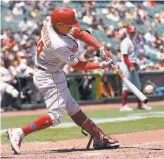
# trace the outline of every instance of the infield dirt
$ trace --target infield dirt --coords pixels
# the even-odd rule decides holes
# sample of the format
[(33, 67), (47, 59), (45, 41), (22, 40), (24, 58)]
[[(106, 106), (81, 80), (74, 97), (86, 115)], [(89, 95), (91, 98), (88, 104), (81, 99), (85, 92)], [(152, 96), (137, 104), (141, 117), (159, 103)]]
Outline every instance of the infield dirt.
[(22, 152), (21, 155), (13, 155), (10, 145), (3, 145), (1, 146), (2, 154), (1, 158), (28, 159), (60, 159), (64, 158), (69, 159), (108, 159), (106, 158), (115, 159), (148, 159), (146, 158), (153, 159), (164, 159), (164, 130), (153, 130), (151, 131), (139, 132), (127, 134), (115, 135), (116, 136), (113, 136), (119, 140), (121, 145), (119, 149), (107, 150), (94, 150), (91, 145), (91, 150), (86, 150), (86, 146), (88, 139), (86, 138), (82, 139), (78, 139), (59, 141), (55, 142), (31, 143), (26, 143), (22, 144), (21, 148)]

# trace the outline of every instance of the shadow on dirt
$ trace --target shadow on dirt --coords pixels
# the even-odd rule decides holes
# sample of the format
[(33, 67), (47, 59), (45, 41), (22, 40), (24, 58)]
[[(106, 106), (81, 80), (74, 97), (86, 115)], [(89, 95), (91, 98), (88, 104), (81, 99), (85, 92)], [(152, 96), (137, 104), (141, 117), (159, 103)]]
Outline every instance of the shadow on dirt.
[(88, 151), (101, 151), (99, 150), (103, 151), (104, 150), (104, 151), (109, 150), (113, 150), (115, 149), (101, 149), (97, 150), (92, 148), (88, 149), (84, 148), (74, 148), (70, 149), (62, 149), (54, 150), (50, 150), (50, 152), (61, 153), (69, 152), (73, 152), (82, 151), (80, 152), (85, 151), (85, 152)]
[(128, 146), (124, 147), (120, 147), (119, 149), (137, 149), (148, 150), (152, 150), (159, 151), (164, 150), (164, 149), (160, 148), (149, 148), (137, 147)]
[[(46, 150), (41, 152), (37, 151), (38, 152), (29, 152), (27, 153), (28, 155), (33, 154), (39, 154), (37, 155), (42, 154), (46, 154), (61, 153), (76, 152), (85, 152), (89, 151), (87, 152), (92, 151), (115, 151), (119, 150), (123, 149), (121, 150), (132, 149), (136, 149), (144, 151), (146, 150), (151, 151), (160, 151), (164, 150), (164, 149), (160, 148), (147, 148), (139, 147), (125, 146), (126, 147), (121, 147), (117, 149), (105, 149), (97, 150), (92, 148), (88, 149), (84, 148), (78, 148), (62, 149)], [(26, 154), (26, 152), (22, 154), (19, 156), (23, 155), (22, 156)], [(7, 157), (2, 157), (5, 158), (9, 158)]]
[(73, 148), (71, 149), (61, 149), (55, 150), (51, 150), (51, 152), (62, 153), (66, 152), (70, 152), (83, 151), (95, 151), (95, 149), (91, 149), (79, 148)]

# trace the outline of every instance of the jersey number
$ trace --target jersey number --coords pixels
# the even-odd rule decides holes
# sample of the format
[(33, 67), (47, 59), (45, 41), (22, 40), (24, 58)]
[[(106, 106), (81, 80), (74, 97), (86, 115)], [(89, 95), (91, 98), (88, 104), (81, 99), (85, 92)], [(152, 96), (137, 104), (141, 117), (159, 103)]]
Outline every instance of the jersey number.
[(41, 51), (42, 53), (43, 45), (44, 45), (42, 39), (41, 41), (41, 37), (40, 35), (39, 42), (37, 44), (37, 55), (40, 55)]

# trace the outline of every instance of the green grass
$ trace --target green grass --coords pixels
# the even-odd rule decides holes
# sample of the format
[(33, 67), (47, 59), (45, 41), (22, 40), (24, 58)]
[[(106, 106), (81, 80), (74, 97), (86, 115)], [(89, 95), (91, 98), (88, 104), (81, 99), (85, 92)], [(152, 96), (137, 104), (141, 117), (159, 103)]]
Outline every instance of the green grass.
[[(31, 115), (21, 116), (7, 117), (3, 117), (1, 120), (1, 129), (17, 127), (21, 127), (31, 122), (32, 122), (38, 118), (40, 116), (44, 114), (39, 114), (41, 115)], [(85, 113), (89, 116), (87, 117), (94, 118), (100, 118), (119, 117), (123, 117), (130, 114), (143, 113), (147, 112), (149, 111), (138, 110), (136, 109), (135, 111), (131, 112), (119, 112), (118, 109), (109, 109), (104, 110), (93, 110), (85, 111)], [(153, 110), (152, 108), (151, 112), (162, 111), (164, 112), (164, 107), (162, 106), (155, 106), (157, 107), (153, 107)], [(72, 121), (70, 117), (66, 114), (65, 113), (64, 122), (70, 122)]]
[[(127, 133), (146, 130), (163, 129), (164, 129), (164, 118), (146, 118), (148, 119), (143, 119), (132, 121), (118, 122), (97, 124), (108, 134), (118, 134)], [(85, 137), (81, 132), (80, 128), (78, 127), (71, 127), (73, 128), (47, 129), (31, 134), (25, 138), (24, 142), (28, 142), (41, 141), (39, 142), (48, 141), (54, 141), (66, 139), (79, 138)], [(134, 114), (150, 112), (150, 111), (146, 111), (136, 110), (132, 112), (120, 112), (116, 109), (111, 109), (109, 110), (103, 110), (85, 111), (86, 114), (91, 118), (103, 118), (124, 117), (128, 115), (132, 115)], [(41, 115), (29, 115), (27, 116), (8, 117), (4, 117), (1, 119), (2, 125), (2, 129), (13, 127), (21, 127), (31, 122)], [(153, 107), (153, 109), (151, 112), (156, 112), (156, 111), (160, 112), (164, 112), (164, 107), (160, 106), (156, 106), (158, 107)], [(8, 141), (4, 134), (3, 136), (2, 134), (1, 139), (2, 144), (7, 143), (8, 143)], [(70, 117), (66, 115), (65, 118), (64, 122), (69, 122), (71, 121)]]

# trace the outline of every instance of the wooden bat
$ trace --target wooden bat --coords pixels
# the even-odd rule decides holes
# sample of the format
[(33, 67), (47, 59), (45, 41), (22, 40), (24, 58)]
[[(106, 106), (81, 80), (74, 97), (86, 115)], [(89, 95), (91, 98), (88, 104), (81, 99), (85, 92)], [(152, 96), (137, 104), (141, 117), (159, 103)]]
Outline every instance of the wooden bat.
[(125, 77), (121, 72), (116, 65), (117, 64), (115, 64), (112, 62), (111, 61), (110, 68), (111, 66), (114, 71), (123, 81), (133, 93), (138, 99), (145, 103), (149, 102), (148, 101), (148, 98), (133, 84), (127, 79)]

